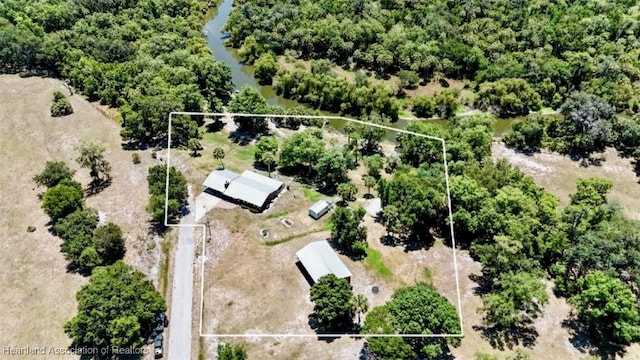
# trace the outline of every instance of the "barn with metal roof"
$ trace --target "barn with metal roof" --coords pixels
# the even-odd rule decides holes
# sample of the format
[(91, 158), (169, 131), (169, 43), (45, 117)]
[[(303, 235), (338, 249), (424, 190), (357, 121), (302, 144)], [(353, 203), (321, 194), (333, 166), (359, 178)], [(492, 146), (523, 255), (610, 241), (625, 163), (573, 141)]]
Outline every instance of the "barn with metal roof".
[(334, 251), (326, 240), (311, 242), (298, 251), (296, 255), (301, 264), (315, 283), (323, 276), (330, 274), (334, 274), (338, 278), (343, 278), (350, 282), (352, 274)]

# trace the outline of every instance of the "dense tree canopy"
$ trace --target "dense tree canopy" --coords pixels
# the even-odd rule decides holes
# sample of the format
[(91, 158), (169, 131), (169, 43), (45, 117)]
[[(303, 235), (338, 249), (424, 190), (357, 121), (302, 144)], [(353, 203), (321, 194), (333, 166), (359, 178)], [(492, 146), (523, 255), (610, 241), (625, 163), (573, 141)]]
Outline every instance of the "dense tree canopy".
[(514, 273), (502, 273), (496, 283), (497, 287), (496, 291), (484, 297), (482, 311), (485, 311), (485, 323), (496, 327), (500, 329), (512, 329), (516, 327), (527, 326), (531, 324), (534, 319), (542, 315), (542, 306), (548, 302), (548, 297), (544, 283), (541, 280), (540, 274), (524, 272)]
[[(457, 334), (461, 332), (459, 316), (454, 306), (431, 286), (423, 283), (397, 290), (390, 301), (383, 306), (374, 308), (366, 317), (362, 332), (369, 334)], [(392, 359), (395, 351), (398, 355), (395, 359), (413, 359), (418, 354), (427, 358), (437, 358), (449, 352), (448, 345), (454, 342), (451, 338), (394, 338), (371, 338), (367, 340), (372, 351), (383, 359)]]
[(95, 248), (103, 263), (107, 265), (114, 263), (114, 262), (123, 258), (125, 253), (125, 242), (123, 237), (121, 228), (117, 224), (111, 223), (106, 223), (108, 224), (96, 228), (93, 235), (94, 237)]
[(8, 0), (0, 3), (0, 71), (41, 70), (69, 80), (70, 85), (79, 90), (91, 100), (120, 108), (123, 124), (122, 134), (126, 140), (147, 142), (163, 139), (167, 132), (168, 111), (204, 111), (207, 104), (212, 108), (228, 95), (232, 87), (230, 70), (227, 66), (213, 59), (200, 32), (204, 21), (202, 15), (205, 3), (197, 0), (167, 1), (74, 1), (34, 2), (22, 0)]
[(156, 290), (151, 282), (145, 279), (143, 274), (121, 261), (117, 261), (113, 265), (95, 268), (88, 283), (77, 293), (78, 307), (78, 314), (64, 325), (65, 331), (73, 340), (73, 345), (77, 347), (95, 347), (110, 352), (112, 346), (129, 347), (139, 347), (155, 326), (155, 314), (166, 310), (166, 304)]
[(531, 153), (539, 150), (542, 145), (544, 131), (541, 119), (538, 117), (541, 115), (531, 115), (523, 120), (516, 120), (512, 125), (512, 129), (503, 135), (503, 140), (507, 146), (513, 147), (527, 153)]
[(73, 180), (65, 179), (55, 186), (49, 188), (43, 197), (42, 207), (44, 210), (51, 218), (54, 223), (59, 219), (64, 217), (83, 207), (83, 199), (84, 193), (81, 185)]
[(615, 117), (614, 109), (601, 98), (595, 95), (583, 93), (573, 93), (559, 109), (564, 116), (564, 126), (559, 127), (558, 132), (564, 133), (565, 140), (570, 147), (568, 150), (572, 153), (581, 154), (587, 154), (596, 151), (603, 151), (605, 147), (611, 143), (613, 139), (613, 124)]
[(353, 305), (354, 297), (349, 284), (345, 279), (341, 279), (332, 274), (329, 274), (322, 277), (311, 286), (310, 293), (311, 300), (314, 304), (314, 311), (315, 319), (318, 323), (320, 328), (320, 332), (343, 332), (352, 326), (353, 318)]
[[(529, 0), (515, 3), (508, 1), (442, 3), (431, 1), (350, 1), (276, 0), (244, 0), (236, 2), (226, 27), (232, 45), (239, 48), (249, 61), (271, 51), (277, 55), (289, 54), (302, 59), (325, 59), (344, 67), (353, 67), (373, 72), (380, 77), (397, 74), (401, 85), (408, 86), (414, 83), (416, 74), (422, 81), (445, 77), (471, 80), (477, 84), (496, 83), (502, 79), (520, 79), (529, 84), (526, 92), (531, 98), (516, 98), (518, 91), (495, 91), (496, 98), (488, 104), (497, 105), (505, 114), (520, 113), (531, 106), (559, 106), (572, 91), (581, 90), (600, 96), (618, 110), (636, 108), (639, 98), (637, 61), (640, 47), (637, 40), (638, 10), (625, 1), (542, 3)], [(307, 84), (303, 87), (283, 85), (283, 94), (303, 97), (313, 94), (307, 101), (326, 109), (341, 110), (333, 105), (325, 106), (336, 93), (344, 93), (347, 83), (336, 86), (341, 80), (324, 75), (316, 81), (301, 80)], [(303, 70), (280, 74), (275, 84), (291, 84), (291, 78), (309, 78)], [(327, 82), (333, 91), (315, 92)], [(352, 102), (344, 100), (346, 113)], [(296, 94), (288, 89), (303, 89)]]
[(335, 77), (326, 73), (310, 73), (302, 69), (286, 70), (281, 68), (275, 77), (275, 88), (278, 94), (286, 98), (294, 99), (320, 109), (357, 116), (369, 114), (374, 111), (397, 121), (399, 109), (399, 103), (393, 98), (394, 91), (390, 86), (379, 84), (369, 86), (365, 85), (359, 86), (343, 78)]
[[(163, 223), (165, 216), (165, 200), (167, 196), (165, 192), (167, 177), (167, 169), (166, 165), (157, 165), (150, 168), (147, 178), (149, 186), (149, 192), (151, 196), (147, 210), (152, 216), (153, 221), (157, 223)], [(180, 206), (188, 196), (186, 183), (186, 179), (182, 173), (171, 166), (169, 172), (168, 202), (167, 204), (168, 218), (170, 219), (178, 215)]]
[(261, 84), (271, 84), (274, 76), (277, 74), (278, 68), (275, 57), (270, 53), (264, 53), (255, 63), (254, 74)]
[(79, 209), (61, 219), (53, 226), (56, 233), (62, 240), (61, 250), (69, 261), (77, 261), (85, 248), (89, 247), (93, 245), (93, 235), (98, 223), (98, 214), (96, 210), (91, 208), (86, 207), (83, 209)]
[(277, 154), (279, 146), (277, 140), (272, 136), (263, 136), (255, 143), (254, 161), (257, 163), (263, 163), (264, 156), (266, 153)]
[(587, 275), (579, 280), (577, 285), (580, 291), (568, 301), (577, 308), (579, 315), (585, 319), (590, 329), (599, 338), (611, 341), (615, 343), (628, 344), (633, 341), (640, 339), (640, 314), (636, 298), (631, 290), (620, 280), (612, 278), (601, 272), (596, 272)]
[(53, 101), (50, 108), (50, 112), (52, 117), (56, 117), (65, 116), (73, 113), (73, 109), (71, 104), (67, 98), (59, 91), (54, 91), (53, 97)]
[[(245, 84), (239, 93), (234, 96), (229, 105), (229, 112), (235, 113), (252, 114), (263, 114), (267, 112), (267, 105), (265, 100), (257, 90)], [(246, 132), (254, 134), (264, 133), (268, 130), (267, 123), (267, 119), (263, 117), (234, 116), (234, 122), (237, 124), (240, 131)]]
[(478, 93), (476, 101), (478, 107), (484, 110), (488, 110), (499, 115), (506, 115), (510, 116), (527, 114), (531, 111), (536, 111), (541, 108), (542, 102), (539, 96), (526, 80), (522, 79), (504, 78), (496, 81), (482, 84)]
[(306, 130), (294, 134), (283, 142), (278, 163), (283, 167), (295, 167), (306, 166), (309, 171), (315, 166), (318, 160), (323, 154), (325, 145), (322, 139), (322, 132), (315, 130)]
[(366, 256), (367, 238), (367, 231), (366, 227), (359, 225), (367, 212), (361, 207), (354, 210), (345, 206), (338, 206), (333, 212), (331, 219), (331, 237), (343, 251), (353, 257), (358, 258)]
[(83, 143), (76, 147), (76, 150), (79, 154), (76, 160), (81, 167), (89, 169), (90, 175), (95, 183), (107, 182), (111, 180), (111, 166), (104, 156), (105, 147), (94, 143)]

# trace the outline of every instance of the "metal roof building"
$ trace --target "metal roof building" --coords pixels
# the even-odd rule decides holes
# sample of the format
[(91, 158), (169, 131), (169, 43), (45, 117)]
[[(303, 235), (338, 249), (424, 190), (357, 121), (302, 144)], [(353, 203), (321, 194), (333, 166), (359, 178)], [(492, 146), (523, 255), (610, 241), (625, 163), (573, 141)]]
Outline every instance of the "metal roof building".
[(349, 283), (352, 274), (334, 251), (326, 240), (323, 240), (310, 243), (298, 251), (296, 255), (300, 262), (306, 270), (314, 282), (323, 276), (330, 274), (334, 274), (338, 278), (345, 278)]
[(248, 204), (259, 209), (264, 208), (268, 202), (277, 196), (283, 186), (283, 182), (246, 170), (241, 175), (227, 170), (214, 170), (205, 180), (203, 185), (229, 199)]
[(240, 176), (240, 175), (234, 172), (225, 169), (213, 171), (209, 174), (203, 183), (204, 186), (213, 190), (223, 193), (231, 182), (232, 181)]

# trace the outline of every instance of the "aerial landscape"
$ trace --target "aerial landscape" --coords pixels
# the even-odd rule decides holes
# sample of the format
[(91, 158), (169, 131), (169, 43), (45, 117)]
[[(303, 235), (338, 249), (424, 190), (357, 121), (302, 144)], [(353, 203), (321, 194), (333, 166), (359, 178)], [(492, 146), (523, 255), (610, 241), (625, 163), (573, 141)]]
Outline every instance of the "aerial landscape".
[(640, 6), (635, 0), (524, 1), (355, 0), (3, 0), (0, 5), (0, 247), (0, 359), (167, 359), (174, 360), (319, 359), (405, 360), (420, 359), (518, 360), (533, 359), (640, 359)]

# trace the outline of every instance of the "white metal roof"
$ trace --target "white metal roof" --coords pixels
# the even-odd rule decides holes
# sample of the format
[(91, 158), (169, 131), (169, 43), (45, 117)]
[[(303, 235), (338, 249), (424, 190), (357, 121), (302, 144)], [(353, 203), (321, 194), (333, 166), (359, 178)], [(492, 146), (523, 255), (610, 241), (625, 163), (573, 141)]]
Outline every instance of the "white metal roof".
[(241, 174), (242, 178), (254, 180), (255, 181), (270, 189), (270, 193), (280, 188), (283, 184), (282, 182), (266, 176), (247, 170), (246, 170)]
[(270, 189), (257, 182), (246, 178), (240, 177), (231, 182), (224, 194), (232, 198), (244, 201), (258, 207), (262, 207), (268, 197), (272, 192)]
[(203, 183), (203, 185), (214, 190), (224, 193), (226, 189), (225, 184), (230, 183), (235, 179), (239, 177), (240, 175), (234, 172), (224, 169), (222, 170), (215, 170), (210, 173), (207, 177)]
[(232, 198), (244, 201), (257, 207), (262, 207), (270, 194), (280, 189), (283, 183), (274, 179), (246, 170), (241, 175), (227, 170), (217, 170), (210, 173), (203, 185), (207, 187), (220, 192)]
[(352, 274), (334, 251), (326, 240), (323, 240), (310, 243), (298, 251), (296, 255), (315, 283), (320, 277), (330, 274), (334, 274), (337, 278), (343, 278), (350, 277)]
[(330, 204), (325, 200), (319, 200), (310, 207), (309, 210), (310, 211), (317, 214), (321, 212), (326, 208), (330, 206)]

